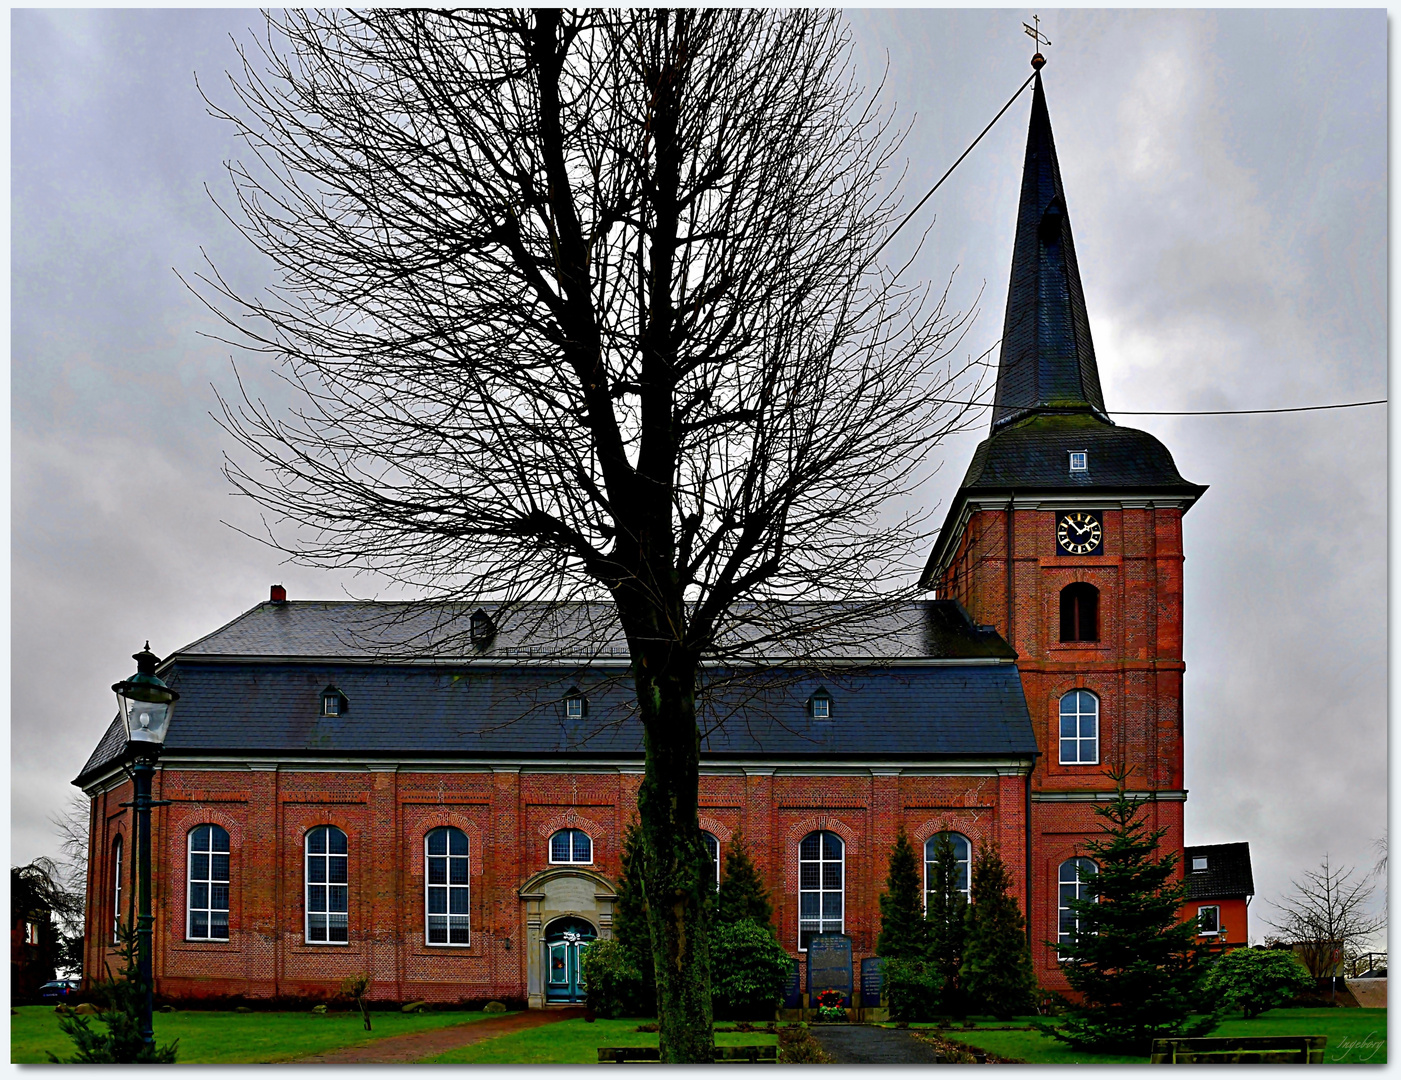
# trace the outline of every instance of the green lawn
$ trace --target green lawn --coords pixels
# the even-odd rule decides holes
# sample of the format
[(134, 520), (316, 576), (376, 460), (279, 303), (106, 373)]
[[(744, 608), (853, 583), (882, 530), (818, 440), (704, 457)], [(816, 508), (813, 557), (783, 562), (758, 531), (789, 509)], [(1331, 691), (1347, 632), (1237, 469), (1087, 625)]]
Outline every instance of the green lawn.
[[(576, 1064), (597, 1063), (597, 1048), (605, 1046), (658, 1046), (657, 1033), (636, 1032), (636, 1027), (653, 1021), (642, 1019), (597, 1020), (591, 1023), (581, 1019), (573, 1019), (487, 1040), (424, 1060), (433, 1063), (517, 1064)], [(716, 1036), (717, 1045), (777, 1045), (777, 1036), (759, 1033), (720, 1032)]]
[[(1251, 1036), (1325, 1035), (1328, 1039), (1324, 1062), (1381, 1064), (1386, 1061), (1386, 1009), (1335, 1008), (1331, 1009), (1275, 1009), (1252, 1020), (1228, 1019), (1210, 1034), (1214, 1037)], [(981, 1018), (972, 1031), (954, 1027), (943, 1030), (943, 1036), (1000, 1056), (1020, 1059), (1034, 1063), (1102, 1063), (1147, 1062), (1147, 1057), (1124, 1057), (1084, 1053), (1034, 1031), (996, 1031), (988, 1028), (1029, 1026), (1037, 1017), (1002, 1022)], [(918, 1029), (929, 1025), (911, 1025)]]
[[(406, 1014), (399, 1012), (371, 1012), (372, 1032), (365, 1032), (359, 1013), (263, 1012), (248, 1013), (184, 1010), (171, 1013), (159, 1013), (154, 1017), (155, 1038), (160, 1045), (179, 1038), (178, 1062), (184, 1064), (222, 1064), (275, 1062), (392, 1036), (472, 1022), (486, 1018), (482, 1012), (449, 1011)], [(11, 1059), (13, 1063), (42, 1063), (48, 1060), (45, 1050), (51, 1050), (63, 1060), (74, 1055), (74, 1045), (58, 1027), (58, 1017), (49, 1006), (24, 1006), (11, 1019)]]

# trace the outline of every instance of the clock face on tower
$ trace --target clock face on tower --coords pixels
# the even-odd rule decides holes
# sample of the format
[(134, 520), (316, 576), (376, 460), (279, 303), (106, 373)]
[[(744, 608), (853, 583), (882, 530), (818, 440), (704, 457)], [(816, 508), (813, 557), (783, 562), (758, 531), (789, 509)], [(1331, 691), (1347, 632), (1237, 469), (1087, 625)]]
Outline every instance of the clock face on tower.
[(1073, 555), (1091, 555), (1100, 553), (1103, 538), (1102, 525), (1099, 515), (1090, 511), (1071, 511), (1063, 513), (1059, 516), (1056, 533), (1058, 552)]

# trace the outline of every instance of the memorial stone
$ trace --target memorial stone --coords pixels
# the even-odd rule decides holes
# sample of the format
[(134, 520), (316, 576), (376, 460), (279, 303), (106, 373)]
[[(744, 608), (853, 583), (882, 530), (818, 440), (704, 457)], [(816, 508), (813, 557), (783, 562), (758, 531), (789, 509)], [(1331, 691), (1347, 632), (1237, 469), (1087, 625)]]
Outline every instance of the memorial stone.
[(862, 960), (860, 979), (862, 1002), (863, 1007), (872, 1008), (879, 1007), (883, 982), (883, 966), (885, 961), (883, 957), (870, 957)]
[(808, 947), (807, 972), (807, 989), (810, 1007), (815, 1007), (819, 995), (825, 990), (839, 990), (843, 995), (843, 1006), (851, 1005), (853, 978), (851, 940), (849, 936), (842, 934), (821, 934), (810, 939)]

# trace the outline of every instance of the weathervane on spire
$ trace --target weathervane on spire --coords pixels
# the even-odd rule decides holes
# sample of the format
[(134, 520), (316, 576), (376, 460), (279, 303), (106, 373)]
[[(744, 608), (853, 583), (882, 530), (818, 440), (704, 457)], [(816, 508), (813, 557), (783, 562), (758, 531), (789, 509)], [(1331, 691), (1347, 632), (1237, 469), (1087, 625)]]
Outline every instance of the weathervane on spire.
[(1040, 50), (1040, 46), (1044, 45), (1049, 46), (1052, 42), (1039, 31), (1039, 15), (1033, 14), (1034, 25), (1023, 23), (1025, 33), (1033, 38), (1037, 46), (1037, 51), (1031, 59), (1031, 66), (1038, 71), (1045, 65), (1046, 61)]

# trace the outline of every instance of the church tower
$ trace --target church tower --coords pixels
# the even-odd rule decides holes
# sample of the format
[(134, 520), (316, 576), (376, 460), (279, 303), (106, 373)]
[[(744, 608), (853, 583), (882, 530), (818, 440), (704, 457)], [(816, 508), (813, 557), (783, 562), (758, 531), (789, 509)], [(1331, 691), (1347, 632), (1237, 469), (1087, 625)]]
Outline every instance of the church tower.
[(1148, 816), (1153, 828), (1166, 827), (1165, 846), (1181, 851), (1183, 843), (1183, 516), (1207, 488), (1184, 481), (1167, 450), (1153, 435), (1114, 424), (1106, 412), (1044, 91), (1038, 69), (1034, 89), (991, 429), (977, 449), (929, 558), (921, 584), (965, 605), (976, 623), (993, 626), (1014, 648), (1040, 751), (1029, 782), (1028, 904), (1034, 962), (1043, 986), (1064, 988), (1054, 949), (1045, 943), (1074, 928), (1063, 899), (1075, 893), (1086, 842), (1100, 831), (1092, 808), (1116, 788), (1106, 769), (1127, 768), (1129, 792), (1151, 801)]

